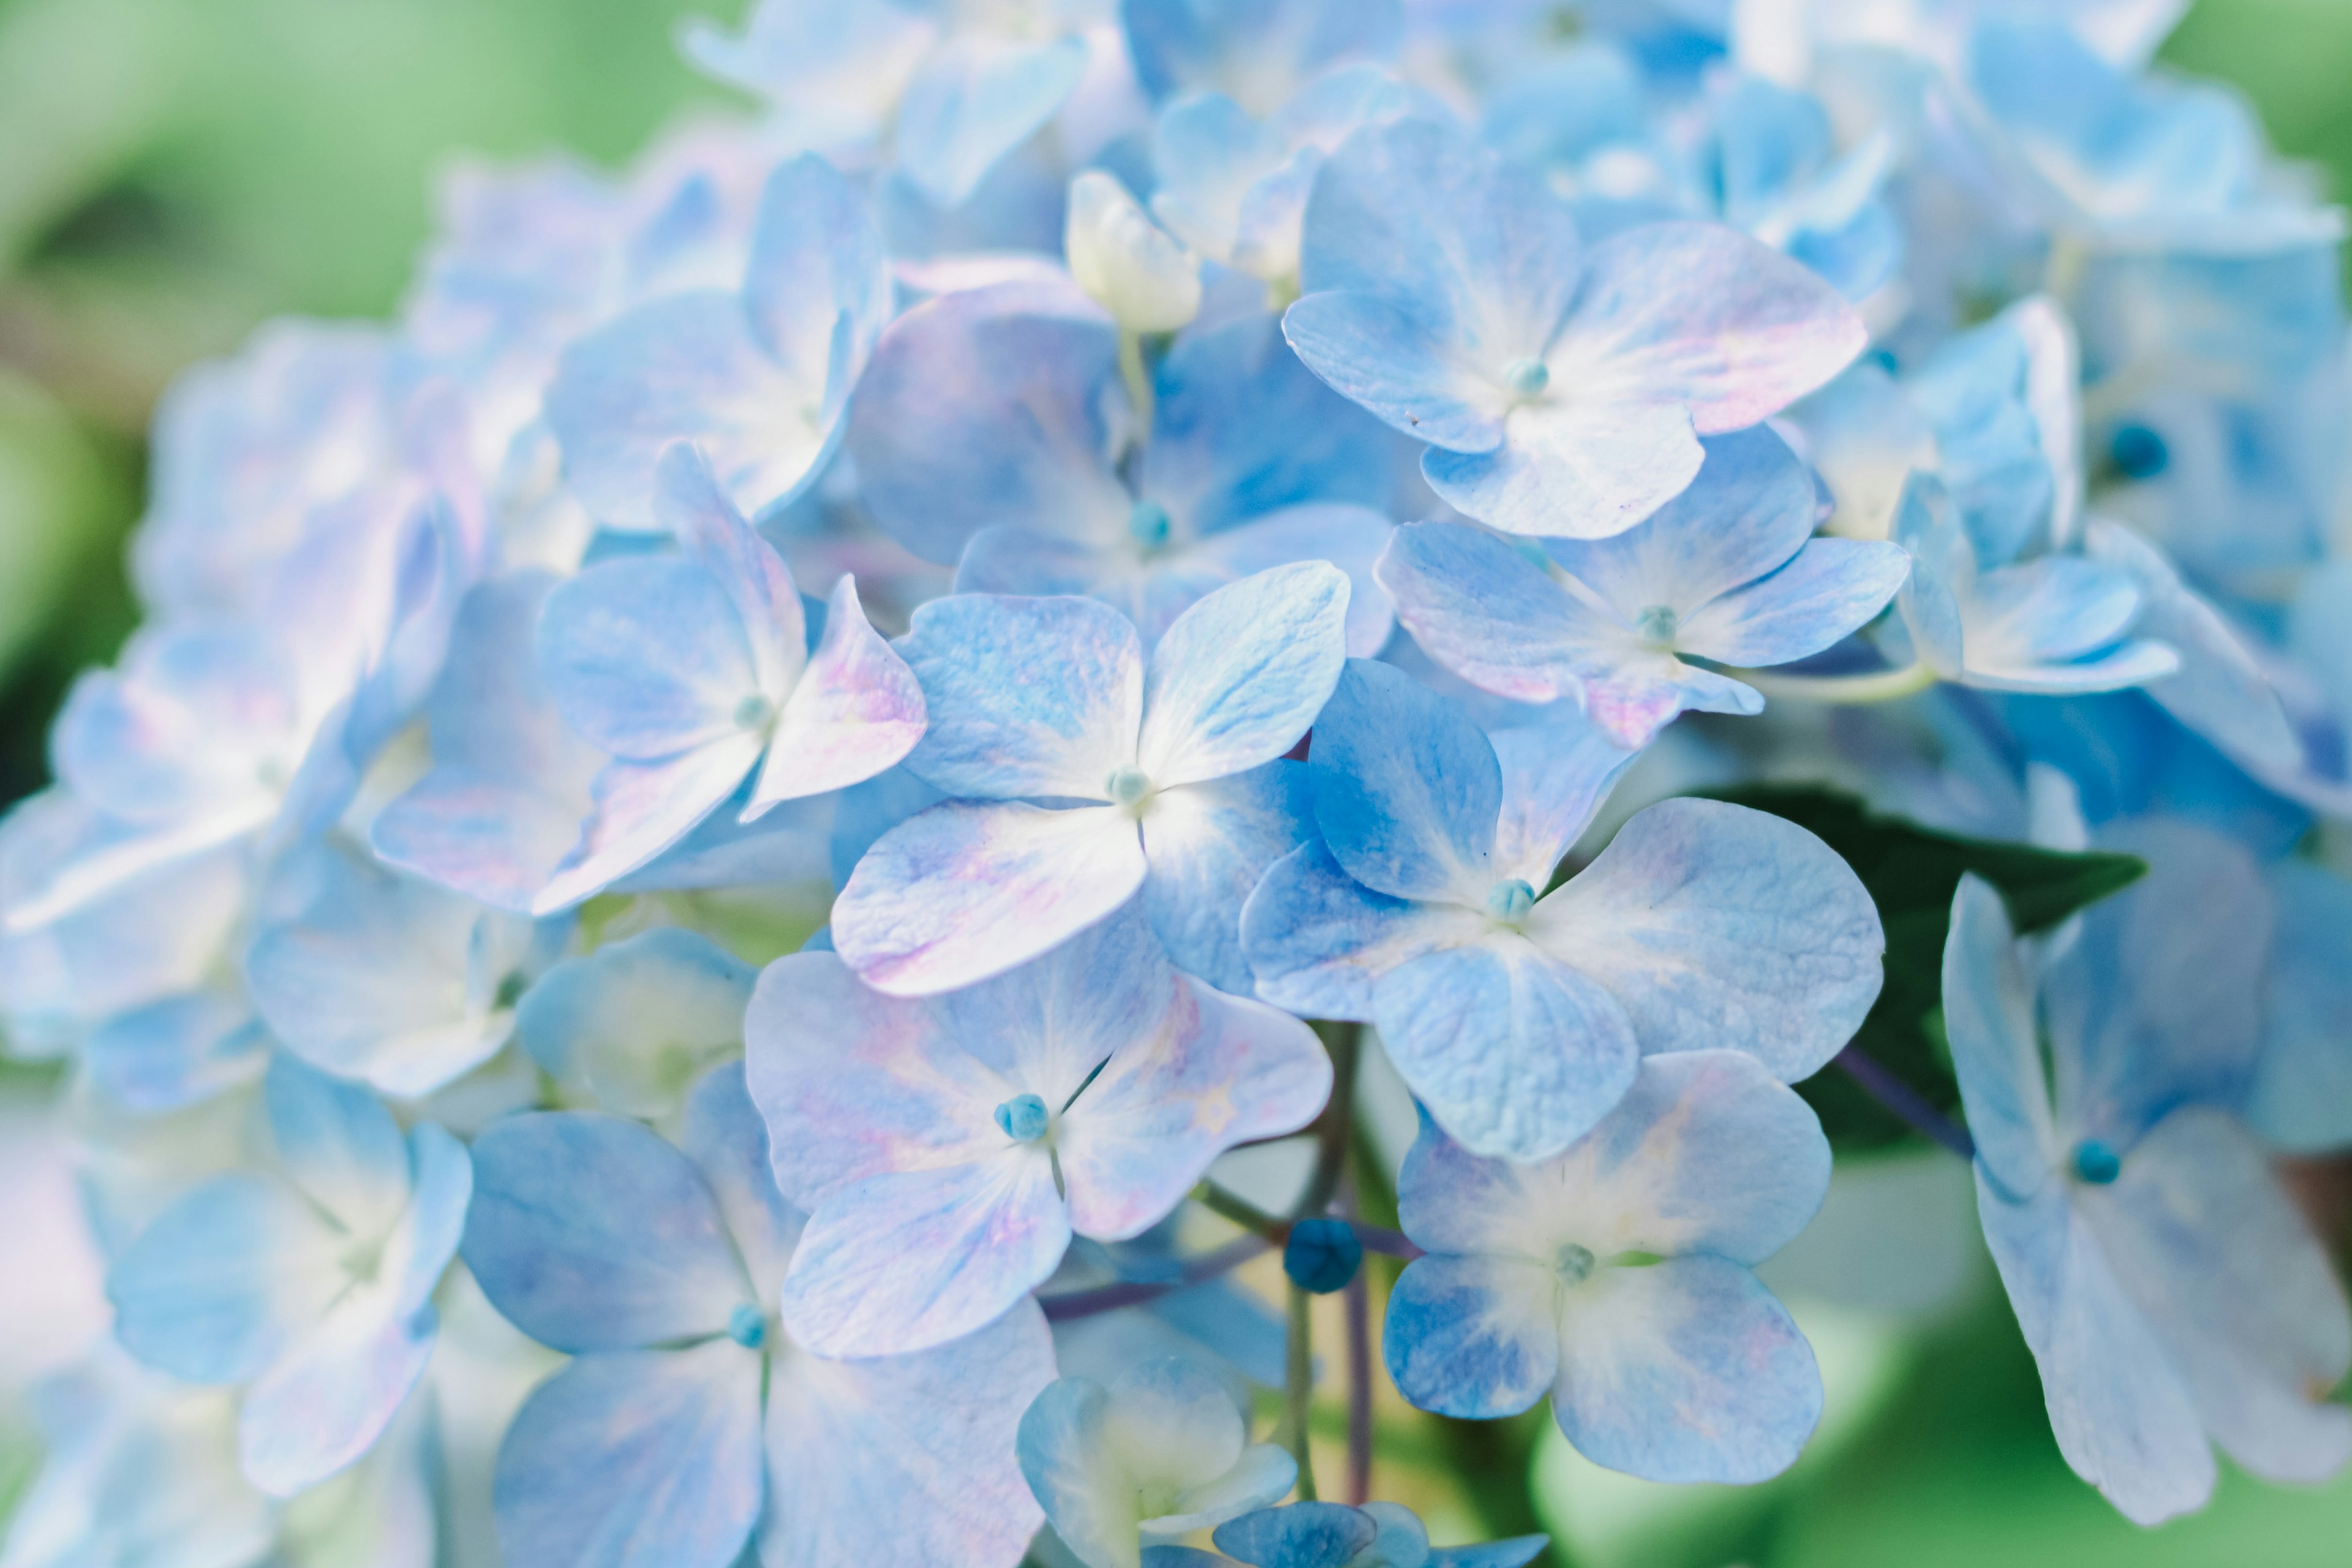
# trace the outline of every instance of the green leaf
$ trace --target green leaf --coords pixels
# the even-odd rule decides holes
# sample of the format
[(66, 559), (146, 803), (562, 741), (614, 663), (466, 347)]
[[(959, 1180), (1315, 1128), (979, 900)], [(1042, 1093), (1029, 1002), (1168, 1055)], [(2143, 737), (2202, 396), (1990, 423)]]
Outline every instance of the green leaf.
[[(1962, 875), (1973, 873), (1997, 888), (2021, 932), (2042, 931), (2137, 880), (2147, 868), (2136, 857), (2103, 852), (2074, 854), (1947, 834), (1874, 812), (1858, 797), (1828, 787), (1758, 784), (1709, 793), (1716, 798), (1781, 817), (1814, 833), (1852, 866), (1879, 910), (1887, 939), (1885, 986), (1853, 1043), (1948, 1114), (1958, 1117), (1959, 1098), (1941, 1026), (1940, 965), (1951, 905)], [(1842, 1073), (1823, 1073), (1800, 1086), (1839, 1149), (1874, 1148), (1915, 1136), (1906, 1124)]]

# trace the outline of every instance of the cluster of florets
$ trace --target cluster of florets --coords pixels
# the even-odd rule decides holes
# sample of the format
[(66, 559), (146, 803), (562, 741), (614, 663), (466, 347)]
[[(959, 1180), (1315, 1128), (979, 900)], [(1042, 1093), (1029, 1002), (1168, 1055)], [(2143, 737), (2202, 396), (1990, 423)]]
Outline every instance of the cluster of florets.
[[(2163, 5), (1970, 0), (1557, 5), (1474, 0), (764, 0), (738, 32), (693, 31), (688, 54), (767, 107), (674, 133), (625, 177), (558, 163), (457, 176), (414, 295), (388, 328), (281, 324), (171, 394), (133, 565), (147, 624), (57, 721), (54, 785), (0, 827), (0, 973), (12, 1050), (68, 1062), (60, 1107), (110, 1319), (48, 1391), (50, 1458), (9, 1532), (5, 1565), (421, 1564), (491, 1540), (511, 1568), (1012, 1568), (1014, 1563), (1508, 1568), (1541, 1538), (1445, 1549), (1395, 1504), (1315, 1502), (1307, 1415), (1318, 1374), (1370, 1424), (1366, 1374), (1309, 1353), (1310, 1294), (1383, 1290), (1386, 1374), (1420, 1408), (1489, 1419), (1542, 1404), (1588, 1459), (1660, 1482), (1759, 1482), (1798, 1458), (1823, 1399), (1808, 1341), (1756, 1268), (1811, 1223), (1832, 1181), (1832, 1143), (1799, 1084), (1833, 1061), (1975, 1163), (1981, 1217), (2073, 1466), (2140, 1521), (2200, 1505), (2221, 1451), (2261, 1477), (2318, 1479), (2352, 1452), (2345, 1296), (2267, 1159), (2352, 1142), (2352, 887), (2324, 864), (2352, 806), (2352, 557), (2338, 559), (2347, 418), (2336, 213), (2313, 203), (2231, 96), (2148, 71)], [(1827, 780), (1968, 860), (1924, 907), (1753, 791), (1759, 780)], [(1921, 931), (1928, 1011), (1938, 949), (1951, 1111), (1850, 1046)], [(2000, 869), (2028, 863), (2147, 868), (2106, 901), (2026, 908)], [(1228, 1271), (1274, 1250), (1295, 1299), (1286, 1322)], [(1252, 1443), (1255, 1386), (1284, 1390), (1280, 1441)]]

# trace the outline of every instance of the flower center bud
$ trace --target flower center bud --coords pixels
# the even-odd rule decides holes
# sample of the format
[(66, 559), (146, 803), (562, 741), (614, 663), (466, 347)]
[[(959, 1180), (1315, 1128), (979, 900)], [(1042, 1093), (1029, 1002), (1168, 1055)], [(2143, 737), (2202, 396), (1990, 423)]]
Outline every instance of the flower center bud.
[(1041, 1098), (1033, 1093), (1024, 1093), (1003, 1102), (994, 1110), (995, 1122), (1006, 1135), (1021, 1142), (1034, 1142), (1045, 1135), (1050, 1120), (1047, 1109)]
[(1541, 361), (1532, 358), (1520, 358), (1510, 363), (1502, 374), (1505, 387), (1517, 398), (1530, 399), (1541, 395), (1548, 388), (1549, 382), (1549, 367)]
[(2111, 1184), (2119, 1177), (2121, 1166), (2121, 1157), (2112, 1147), (2100, 1140), (2087, 1139), (2079, 1143), (2074, 1152), (2072, 1163), (2074, 1173), (2082, 1182), (2095, 1185)]
[(1595, 1268), (1597, 1260), (1594, 1252), (1582, 1246), (1572, 1242), (1562, 1244), (1556, 1252), (1554, 1262), (1555, 1272), (1563, 1282), (1571, 1286), (1581, 1284), (1590, 1278)]
[(740, 728), (748, 731), (757, 730), (768, 722), (773, 712), (773, 706), (766, 696), (755, 693), (743, 697), (733, 709), (732, 719)]
[(763, 1344), (766, 1334), (764, 1316), (757, 1307), (747, 1303), (739, 1305), (731, 1311), (727, 1330), (730, 1338), (743, 1348), (757, 1350)]
[(1172, 520), (1165, 506), (1151, 500), (1139, 500), (1133, 503), (1128, 522), (1129, 531), (1136, 543), (1148, 550), (1157, 549), (1166, 544), (1171, 533)]
[(1105, 789), (1111, 801), (1121, 807), (1132, 808), (1143, 802), (1152, 790), (1150, 779), (1140, 770), (1131, 766), (1123, 766), (1114, 771), (1106, 780)]
[(1520, 879), (1511, 879), (1497, 883), (1487, 895), (1486, 904), (1489, 913), (1496, 920), (1514, 924), (1524, 921), (1537, 900), (1531, 885)]
[(1672, 647), (1678, 630), (1678, 617), (1674, 608), (1660, 605), (1648, 607), (1640, 612), (1635, 623), (1637, 633), (1654, 647), (1664, 649)]

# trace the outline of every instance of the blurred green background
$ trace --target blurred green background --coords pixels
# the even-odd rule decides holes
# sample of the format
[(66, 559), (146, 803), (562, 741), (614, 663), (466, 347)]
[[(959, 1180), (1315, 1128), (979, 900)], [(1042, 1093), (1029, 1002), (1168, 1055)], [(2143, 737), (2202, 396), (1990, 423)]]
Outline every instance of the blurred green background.
[[(428, 229), (431, 175), (460, 153), (509, 157), (563, 148), (617, 163), (684, 105), (723, 100), (678, 64), (669, 40), (680, 16), (707, 8), (731, 20), (736, 0), (0, 0), (0, 804), (40, 786), (45, 724), (73, 670), (109, 656), (131, 624), (121, 555), (143, 486), (143, 431), (156, 395), (179, 367), (233, 347), (261, 318), (284, 311), (379, 317), (394, 307)], [(1968, 1280), (1927, 1311), (1816, 1308), (1807, 1314), (1833, 1391), (1824, 1437), (1792, 1475), (1761, 1489), (1664, 1492), (1585, 1468), (1536, 1421), (1475, 1428), (1383, 1408), (1382, 1489), (1428, 1506), (1444, 1539), (1478, 1528), (1553, 1528), (1564, 1538), (1552, 1561), (1585, 1568), (1811, 1568), (2063, 1563), (2074, 1568), (2344, 1568), (2352, 1563), (2352, 1481), (2298, 1494), (2229, 1479), (2208, 1513), (2149, 1534), (2132, 1530), (2065, 1471), (2049, 1437), (2032, 1363), (1967, 1235)], [(2336, 197), (2352, 191), (2352, 0), (2202, 0), (2165, 51), (2179, 68), (2231, 79), (2256, 99), (2283, 152), (2320, 163)]]

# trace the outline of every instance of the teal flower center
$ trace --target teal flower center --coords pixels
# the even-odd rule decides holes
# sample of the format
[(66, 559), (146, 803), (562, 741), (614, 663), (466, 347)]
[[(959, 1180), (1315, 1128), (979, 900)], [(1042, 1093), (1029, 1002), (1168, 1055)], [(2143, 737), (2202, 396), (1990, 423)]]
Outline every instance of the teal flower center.
[(1152, 792), (1151, 780), (1140, 770), (1131, 766), (1124, 766), (1113, 771), (1105, 783), (1105, 790), (1112, 803), (1124, 808), (1132, 808), (1141, 804)]
[(1638, 634), (1653, 647), (1663, 649), (1672, 647), (1678, 631), (1678, 616), (1673, 608), (1662, 605), (1646, 607), (1636, 616), (1635, 625)]
[(1157, 550), (1167, 542), (1172, 531), (1172, 520), (1165, 505), (1150, 500), (1139, 500), (1133, 503), (1128, 521), (1129, 531), (1135, 542), (1147, 550)]
[(2073, 1155), (2072, 1163), (2074, 1174), (2082, 1182), (2095, 1185), (2110, 1185), (2119, 1177), (2121, 1167), (2121, 1157), (2110, 1145), (2097, 1139), (2086, 1139), (2077, 1145)]
[(743, 697), (736, 705), (732, 713), (733, 721), (741, 729), (748, 731), (757, 730), (765, 725), (772, 715), (774, 707), (768, 698), (761, 694), (755, 693)]
[(766, 1335), (765, 1317), (757, 1307), (745, 1303), (733, 1308), (727, 1328), (728, 1336), (736, 1343), (747, 1349), (758, 1350), (763, 1344)]
[(1514, 397), (1530, 399), (1539, 396), (1548, 389), (1550, 378), (1549, 368), (1542, 361), (1532, 358), (1520, 358), (1509, 363), (1503, 374), (1503, 384)]
[(1591, 1277), (1597, 1265), (1596, 1255), (1589, 1248), (1572, 1242), (1562, 1244), (1556, 1252), (1553, 1263), (1554, 1272), (1564, 1283), (1573, 1286), (1581, 1284)]
[(1531, 910), (1536, 900), (1535, 890), (1525, 879), (1511, 879), (1497, 883), (1487, 895), (1486, 905), (1489, 913), (1496, 920), (1512, 924), (1522, 922)]
[(994, 1118), (997, 1124), (1007, 1136), (1022, 1142), (1034, 1142), (1045, 1136), (1050, 1119), (1046, 1106), (1040, 1097), (1033, 1093), (1024, 1093), (1008, 1100), (995, 1108)]

